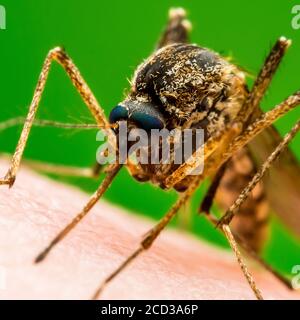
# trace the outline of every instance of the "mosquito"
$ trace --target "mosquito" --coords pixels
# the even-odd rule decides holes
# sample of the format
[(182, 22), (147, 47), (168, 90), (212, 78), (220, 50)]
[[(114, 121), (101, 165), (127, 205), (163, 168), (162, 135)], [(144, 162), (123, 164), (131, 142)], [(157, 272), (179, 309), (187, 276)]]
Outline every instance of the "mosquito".
[[(154, 227), (149, 230), (131, 255), (101, 282), (92, 297), (97, 299), (106, 286), (131, 263), (145, 251), (149, 249), (155, 240), (184, 204), (188, 202), (203, 180), (208, 178), (211, 183), (199, 207), (199, 212), (208, 218), (226, 236), (244, 276), (257, 299), (263, 299), (262, 294), (243, 259), (240, 249), (257, 261), (286, 285), (291, 288), (291, 283), (275, 270), (260, 257), (260, 252), (266, 239), (269, 213), (272, 208), (295, 233), (300, 234), (299, 206), (300, 174), (299, 164), (287, 146), (300, 129), (300, 120), (282, 139), (272, 125), (278, 119), (300, 104), (300, 91), (296, 92), (269, 111), (264, 114), (260, 108), (260, 103), (291, 41), (282, 36), (277, 40), (266, 59), (251, 89), (247, 88), (245, 72), (215, 52), (189, 42), (189, 34), (192, 24), (187, 20), (185, 10), (181, 8), (174, 8), (169, 10), (169, 20), (155, 51), (137, 68), (131, 81), (131, 88), (123, 101), (113, 108), (108, 119), (74, 63), (64, 50), (58, 47), (51, 50), (46, 57), (20, 137), (8, 171), (4, 178), (0, 180), (0, 185), (13, 186), (32, 125), (60, 125), (54, 122), (50, 123), (36, 122), (35, 117), (46, 83), (52, 62), (56, 61), (63, 67), (96, 121), (96, 127), (108, 130), (108, 140), (113, 141), (118, 135), (118, 127), (121, 121), (127, 121), (133, 128), (203, 129), (205, 134), (204, 149), (204, 171), (197, 175), (190, 175), (191, 170), (198, 164), (197, 150), (193, 150), (192, 158), (180, 165), (170, 164), (146, 164), (127, 162), (123, 165), (117, 160), (104, 168), (105, 176), (98, 188), (81, 211), (50, 243), (35, 259), (35, 263), (41, 262), (58, 243), (86, 216), (108, 188), (122, 167), (127, 167), (132, 177), (141, 182), (150, 182), (164, 189), (175, 189), (178, 193), (178, 200)], [(98, 176), (102, 167), (98, 165), (92, 169), (68, 168), (61, 167), (57, 172), (71, 175)], [(214, 201), (225, 211), (224, 215), (219, 219), (210, 212)], [(37, 169), (54, 170), (53, 166), (39, 164)]]

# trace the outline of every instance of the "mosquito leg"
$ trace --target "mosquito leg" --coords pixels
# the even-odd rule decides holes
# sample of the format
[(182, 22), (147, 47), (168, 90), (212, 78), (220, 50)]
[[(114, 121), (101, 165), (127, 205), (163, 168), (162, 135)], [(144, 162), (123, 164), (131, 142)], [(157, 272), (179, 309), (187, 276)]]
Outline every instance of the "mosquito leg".
[(160, 48), (167, 45), (175, 43), (188, 43), (188, 34), (191, 28), (191, 24), (189, 20), (186, 19), (186, 13), (184, 9), (182, 8), (171, 8), (169, 11), (169, 20), (165, 30), (156, 48)]
[(292, 285), (290, 280), (286, 278), (282, 275), (270, 265), (259, 256), (256, 251), (251, 248), (246, 241), (236, 234), (237, 233), (232, 232), (234, 237), (238, 243), (241, 248), (251, 257), (256, 261), (269, 272), (289, 289), (293, 289)]
[(136, 258), (143, 252), (151, 247), (156, 238), (160, 235), (161, 231), (163, 230), (176, 214), (178, 211), (187, 201), (192, 195), (198, 186), (196, 179), (194, 180), (186, 191), (180, 195), (179, 199), (176, 202), (162, 219), (152, 228), (147, 232), (145, 236), (136, 250), (134, 250), (132, 254), (126, 258), (124, 262), (123, 262), (103, 281), (99, 287), (95, 292), (92, 298), (97, 299), (106, 286), (132, 262)]
[[(165, 188), (171, 188), (183, 179), (188, 175), (196, 168), (200, 165), (204, 163), (204, 172), (206, 176), (206, 162), (212, 154), (219, 149), (223, 145), (227, 146), (241, 131), (241, 124), (237, 123), (217, 135), (210, 138), (199, 148), (195, 151), (189, 159), (182, 164), (170, 175), (166, 179), (164, 183)], [(214, 174), (215, 170), (209, 174)], [(216, 169), (215, 164), (214, 164), (213, 168)], [(200, 179), (203, 179), (200, 174)]]
[[(279, 272), (274, 269), (261, 258), (257, 253), (257, 251), (252, 248), (247, 241), (237, 234), (238, 233), (233, 232), (234, 237), (240, 246), (245, 252), (260, 264), (271, 273), (288, 288), (292, 289), (290, 281), (279, 273)], [(203, 202), (202, 205), (203, 211), (207, 213), (206, 217), (216, 226), (218, 225), (219, 221), (215, 216), (210, 213), (211, 204), (213, 199), (208, 196), (204, 198), (209, 198), (209, 202)], [(283, 152), (288, 143), (293, 137), (299, 129), (299, 124), (297, 124), (282, 142), (282, 147), (278, 146), (279, 150), (277, 158), (281, 152)], [(220, 176), (219, 171), (216, 176), (217, 181), (217, 177)], [(208, 204), (204, 206), (203, 203)], [(269, 162), (269, 167), (271, 164)], [(298, 127), (298, 129), (295, 128)]]
[(232, 143), (230, 152), (234, 152), (239, 149), (251, 140), (258, 134), (263, 130), (271, 125), (281, 117), (296, 107), (300, 104), (300, 90), (289, 97), (273, 109), (263, 114), (247, 127), (243, 134), (236, 138)]
[[(231, 144), (231, 148), (224, 156), (219, 166), (223, 163), (236, 151), (240, 148), (242, 143), (246, 144), (260, 132), (274, 123), (279, 118), (295, 107), (300, 103), (300, 92), (297, 92), (288, 98), (274, 109), (260, 116), (261, 112), (258, 108), (258, 105), (263, 95), (267, 89), (286, 49), (287, 49), (291, 42), (282, 37), (276, 43), (266, 61), (252, 89), (237, 118), (236, 124), (242, 128), (249, 123), (246, 121), (252, 113), (252, 116), (259, 115), (258, 119), (252, 123), (247, 127), (246, 132), (237, 137), (237, 141), (233, 141), (237, 144)], [(187, 176), (190, 169), (190, 167), (196, 167), (197, 158), (193, 153), (193, 160), (182, 165), (165, 180), (165, 188), (170, 188)], [(212, 161), (210, 165), (215, 172), (216, 162)], [(206, 168), (206, 174), (209, 175), (207, 170)], [(240, 133), (243, 131), (240, 128)]]
[[(216, 192), (218, 188), (220, 181), (224, 175), (225, 169), (224, 164), (219, 170), (215, 176), (213, 181), (206, 194), (200, 206), (199, 213), (204, 212), (208, 220), (216, 227), (218, 223), (218, 218), (211, 213), (211, 208), (214, 198)], [(280, 281), (287, 287), (292, 290), (292, 286), (290, 281), (282, 275), (265, 261), (258, 255), (257, 251), (253, 249), (245, 239), (236, 233), (237, 232), (232, 231), (234, 237), (238, 243), (241, 248), (251, 257), (272, 274), (276, 278)]]
[(252, 88), (247, 98), (238, 115), (238, 118), (243, 120), (245, 124), (246, 123), (245, 119), (248, 119), (257, 113), (258, 110), (260, 114), (259, 104), (267, 89), (286, 51), (291, 44), (291, 40), (286, 39), (285, 37), (280, 37), (277, 41), (271, 50), (268, 56), (265, 61), (263, 66), (259, 74), (256, 79)]
[[(266, 128), (271, 126), (274, 122), (287, 113), (296, 107), (300, 104), (300, 90), (294, 94), (290, 96), (285, 100), (273, 109), (261, 115), (257, 120), (252, 123), (239, 135), (230, 143), (226, 151), (211, 158), (206, 157), (205, 168), (203, 175), (199, 176), (199, 180), (202, 181), (206, 177), (211, 175), (224, 163), (235, 153), (251, 141), (255, 137)], [(172, 183), (166, 184), (172, 186), (173, 180)], [(179, 182), (182, 178), (180, 176)]]
[[(203, 161), (205, 167), (204, 174), (198, 178), (201, 180), (212, 174), (216, 171), (216, 165), (219, 167), (229, 159), (232, 155), (243, 147), (252, 140), (252, 139), (266, 128), (270, 126), (281, 117), (300, 104), (300, 91), (299, 91), (289, 97), (273, 109), (261, 115), (242, 132), (241, 130), (242, 122), (236, 122), (226, 131), (219, 136), (210, 138), (206, 143), (193, 153), (191, 159), (184, 163), (168, 177), (165, 182), (165, 187), (170, 188), (183, 179), (195, 168), (199, 165), (199, 162)], [(212, 159), (208, 157), (220, 147), (220, 145), (226, 144), (226, 140), (229, 145), (226, 151), (222, 152), (218, 159), (215, 155)], [(202, 157), (197, 156), (200, 152), (200, 148), (204, 148), (204, 156)], [(230, 139), (234, 141), (229, 144)]]
[[(239, 245), (245, 252), (246, 253), (268, 271), (276, 278), (287, 287), (287, 288), (292, 290), (293, 288), (290, 281), (282, 275), (264, 260), (260, 257), (256, 251), (248, 244), (246, 240), (244, 240), (241, 236), (236, 233), (232, 231), (231, 231), (236, 241)], [(217, 225), (218, 221), (219, 221), (217, 217), (215, 216), (210, 212), (209, 211), (206, 215), (207, 219), (215, 226)], [(220, 230), (224, 233), (222, 229)]]
[[(91, 123), (65, 123), (57, 121), (40, 119), (35, 119), (32, 125), (38, 127), (51, 127), (55, 128), (72, 129), (78, 129), (91, 130), (102, 129), (99, 125)], [(12, 118), (2, 122), (0, 122), (0, 131), (3, 131), (9, 128), (20, 125), (24, 125), (26, 121), (26, 118), (22, 117), (15, 117), (17, 118)]]
[[(246, 279), (255, 295), (258, 300), (263, 300), (261, 293), (256, 284), (252, 276), (242, 258), (242, 256), (238, 248), (235, 238), (236, 238), (240, 246), (256, 260), (266, 268), (274, 275), (286, 285), (288, 285), (288, 281), (282, 277), (279, 273), (274, 270), (258, 256), (254, 250), (250, 250), (248, 245), (238, 237), (231, 232), (229, 225), (224, 224), (221, 229), (228, 241), (234, 253), (242, 271)], [(209, 220), (211, 222), (216, 226), (218, 221), (216, 217), (209, 212), (206, 216)]]
[[(254, 292), (255, 287), (252, 287), (253, 283), (244, 268), (245, 267), (240, 261), (240, 254), (234, 242), (233, 243), (234, 239), (229, 228), (229, 224), (231, 221), (235, 213), (246, 199), (248, 195), (255, 186), (261, 179), (265, 173), (271, 165), (279, 156), (284, 150), (288, 144), (298, 132), (300, 128), (300, 121), (299, 120), (295, 126), (292, 129), (284, 138), (274, 151), (268, 158), (261, 168), (253, 178), (248, 185), (242, 192), (238, 198), (225, 214), (220, 221), (215, 221), (210, 216), (210, 220), (214, 222), (223, 231), (230, 242), (230, 244), (234, 251), (240, 264), (243, 271), (250, 285)], [(267, 264), (259, 257), (257, 255), (254, 250), (250, 250), (244, 241), (240, 240), (239, 243), (245, 250), (249, 254), (258, 261), (266, 268), (275, 276), (284, 283), (287, 287), (291, 288), (291, 285), (287, 279), (286, 279), (273, 269)]]
[[(100, 174), (106, 170), (104, 166), (96, 162), (94, 166), (90, 167), (77, 167), (73, 166), (65, 165), (50, 163), (45, 162), (36, 160), (25, 159), (24, 159), (21, 164), (35, 171), (51, 174), (62, 176), (78, 177), (93, 178), (97, 178)], [(11, 156), (9, 154), (1, 153), (0, 157), (4, 159), (10, 159)]]
[(31, 129), (34, 122), (36, 113), (44, 90), (52, 62), (53, 61), (57, 61), (65, 70), (69, 76), (73, 84), (74, 85), (94, 117), (99, 127), (106, 129), (110, 143), (114, 144), (114, 134), (110, 128), (109, 124), (105, 117), (104, 113), (93, 94), (82, 77), (79, 71), (67, 54), (60, 48), (55, 48), (49, 52), (44, 62), (42, 69), (34, 94), (25, 123), (14, 154), (13, 155), (9, 169), (4, 178), (0, 180), (0, 185), (6, 184), (11, 187), (15, 180), (17, 172), (19, 168), (22, 157), (28, 138)]
[[(200, 206), (199, 213), (204, 212), (208, 220), (215, 226), (219, 223), (217, 217), (212, 214), (211, 211), (212, 204), (214, 200), (215, 195), (221, 180), (224, 175), (226, 168), (227, 163), (225, 163), (218, 171), (214, 178), (214, 179), (205, 196)], [(241, 248), (251, 257), (272, 274), (287, 287), (292, 290), (291, 282), (283, 276), (271, 266), (260, 257), (257, 253), (257, 251), (252, 248), (248, 243), (248, 242), (234, 232), (232, 231), (234, 237), (238, 243)]]
[(255, 295), (258, 300), (263, 300), (263, 298), (260, 291), (257, 286), (252, 276), (242, 258), (242, 256), (238, 248), (237, 244), (231, 231), (229, 225), (225, 224), (222, 227), (224, 233), (234, 253), (243, 273), (251, 288)]
[(106, 176), (99, 187), (96, 191), (91, 197), (87, 204), (86, 204), (81, 212), (65, 227), (35, 259), (35, 263), (38, 263), (45, 259), (45, 258), (54, 246), (60, 242), (83, 218), (87, 215), (101, 197), (107, 189), (116, 175), (119, 171), (122, 166), (118, 163), (110, 165), (110, 169)]
[(209, 188), (206, 193), (204, 198), (201, 203), (198, 212), (200, 213), (205, 212), (203, 213), (209, 214), (211, 208), (213, 203), (214, 198), (223, 176), (224, 176), (226, 169), (227, 163), (224, 163), (217, 172), (213, 179), (212, 183), (210, 184)]
[(221, 225), (229, 224), (233, 218), (235, 213), (246, 199), (249, 194), (257, 184), (261, 180), (265, 173), (270, 167), (272, 163), (276, 160), (285, 149), (298, 132), (300, 128), (300, 122), (299, 120), (292, 129), (284, 138), (281, 142), (275, 149), (262, 166), (260, 170), (256, 173), (248, 185), (244, 189), (236, 200), (223, 216), (218, 223), (218, 226), (223, 226)]
[(36, 171), (63, 176), (79, 177), (92, 178), (97, 178), (103, 170), (103, 166), (97, 163), (91, 167), (77, 167), (57, 164), (42, 162), (43, 161), (31, 160), (26, 159), (22, 161), (22, 164)]

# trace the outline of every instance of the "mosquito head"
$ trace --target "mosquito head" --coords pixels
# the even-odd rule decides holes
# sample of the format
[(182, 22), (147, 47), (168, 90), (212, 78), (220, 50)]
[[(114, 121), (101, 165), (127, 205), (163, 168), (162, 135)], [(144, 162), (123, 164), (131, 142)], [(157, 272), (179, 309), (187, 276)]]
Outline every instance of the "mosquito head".
[(135, 126), (142, 129), (148, 131), (152, 129), (161, 129), (165, 127), (165, 122), (163, 114), (160, 112), (159, 108), (150, 102), (134, 100), (125, 100), (125, 101), (116, 106), (111, 112), (109, 118), (110, 123), (116, 123), (122, 120), (126, 120), (130, 122)]

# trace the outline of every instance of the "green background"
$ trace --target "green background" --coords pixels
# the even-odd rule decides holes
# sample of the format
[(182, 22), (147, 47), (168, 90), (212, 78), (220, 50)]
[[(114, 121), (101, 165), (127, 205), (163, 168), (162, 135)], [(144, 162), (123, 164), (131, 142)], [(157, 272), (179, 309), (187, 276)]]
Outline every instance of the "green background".
[[(130, 78), (135, 68), (152, 50), (165, 24), (169, 7), (182, 6), (186, 8), (193, 24), (192, 41), (226, 55), (232, 55), (236, 63), (255, 75), (272, 45), (279, 36), (284, 35), (292, 39), (293, 43), (262, 104), (263, 110), (268, 110), (300, 87), (300, 30), (293, 30), (291, 26), (291, 10), (296, 1), (201, 1), (87, 1), (55, 0), (50, 1), (16, 0), (1, 1), (7, 11), (7, 31), (0, 30), (0, 121), (26, 114), (43, 60), (48, 50), (60, 44), (65, 47), (77, 65), (103, 107), (106, 113), (122, 99)], [(49, 128), (33, 128), (25, 154), (26, 158), (37, 159), (55, 163), (88, 166), (94, 163), (96, 149), (98, 145), (95, 131), (71, 131)], [(137, 214), (142, 214), (157, 219), (164, 214), (176, 198), (175, 192), (165, 192), (148, 184), (140, 184), (130, 178), (126, 170), (123, 170), (104, 197), (110, 201), (130, 209)], [(51, 119), (70, 122), (94, 122), (61, 68), (54, 64), (41, 105), (38, 117), (44, 119)], [(289, 274), (293, 265), (300, 264), (299, 242), (274, 218), (272, 222), (273, 233), (264, 253), (267, 259), (281, 270)], [(204, 218), (193, 214), (190, 228), (199, 236), (223, 246), (227, 246), (223, 236), (206, 222)], [(13, 152), (21, 127), (13, 127), (0, 134), (0, 151)], [(283, 135), (293, 125), (300, 114), (298, 109), (276, 123), (276, 126)], [(75, 178), (62, 179), (91, 192), (97, 187), (97, 181)], [(195, 213), (205, 186), (202, 186), (193, 199), (192, 209)], [(291, 146), (299, 159), (300, 156), (300, 137), (296, 137)]]

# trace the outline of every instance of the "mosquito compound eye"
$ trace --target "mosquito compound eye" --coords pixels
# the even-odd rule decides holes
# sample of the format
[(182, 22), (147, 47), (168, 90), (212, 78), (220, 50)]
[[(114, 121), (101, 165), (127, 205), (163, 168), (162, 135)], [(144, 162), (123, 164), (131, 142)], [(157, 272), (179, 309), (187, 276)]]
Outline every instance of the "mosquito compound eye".
[(163, 129), (165, 126), (165, 120), (163, 115), (158, 107), (149, 102), (141, 102), (137, 100), (127, 100), (113, 108), (110, 114), (109, 119), (110, 123), (115, 123), (121, 120), (128, 120), (133, 123), (140, 128), (148, 131), (152, 129)]
[(118, 105), (115, 107), (114, 107), (110, 113), (109, 118), (109, 122), (111, 123), (115, 123), (120, 120), (124, 120), (128, 119), (128, 111), (124, 106)]
[(145, 129), (143, 130), (159, 129), (159, 130), (164, 128), (164, 122), (159, 118), (153, 115), (137, 111), (135, 113), (134, 111), (130, 118), (138, 124), (140, 128)]

